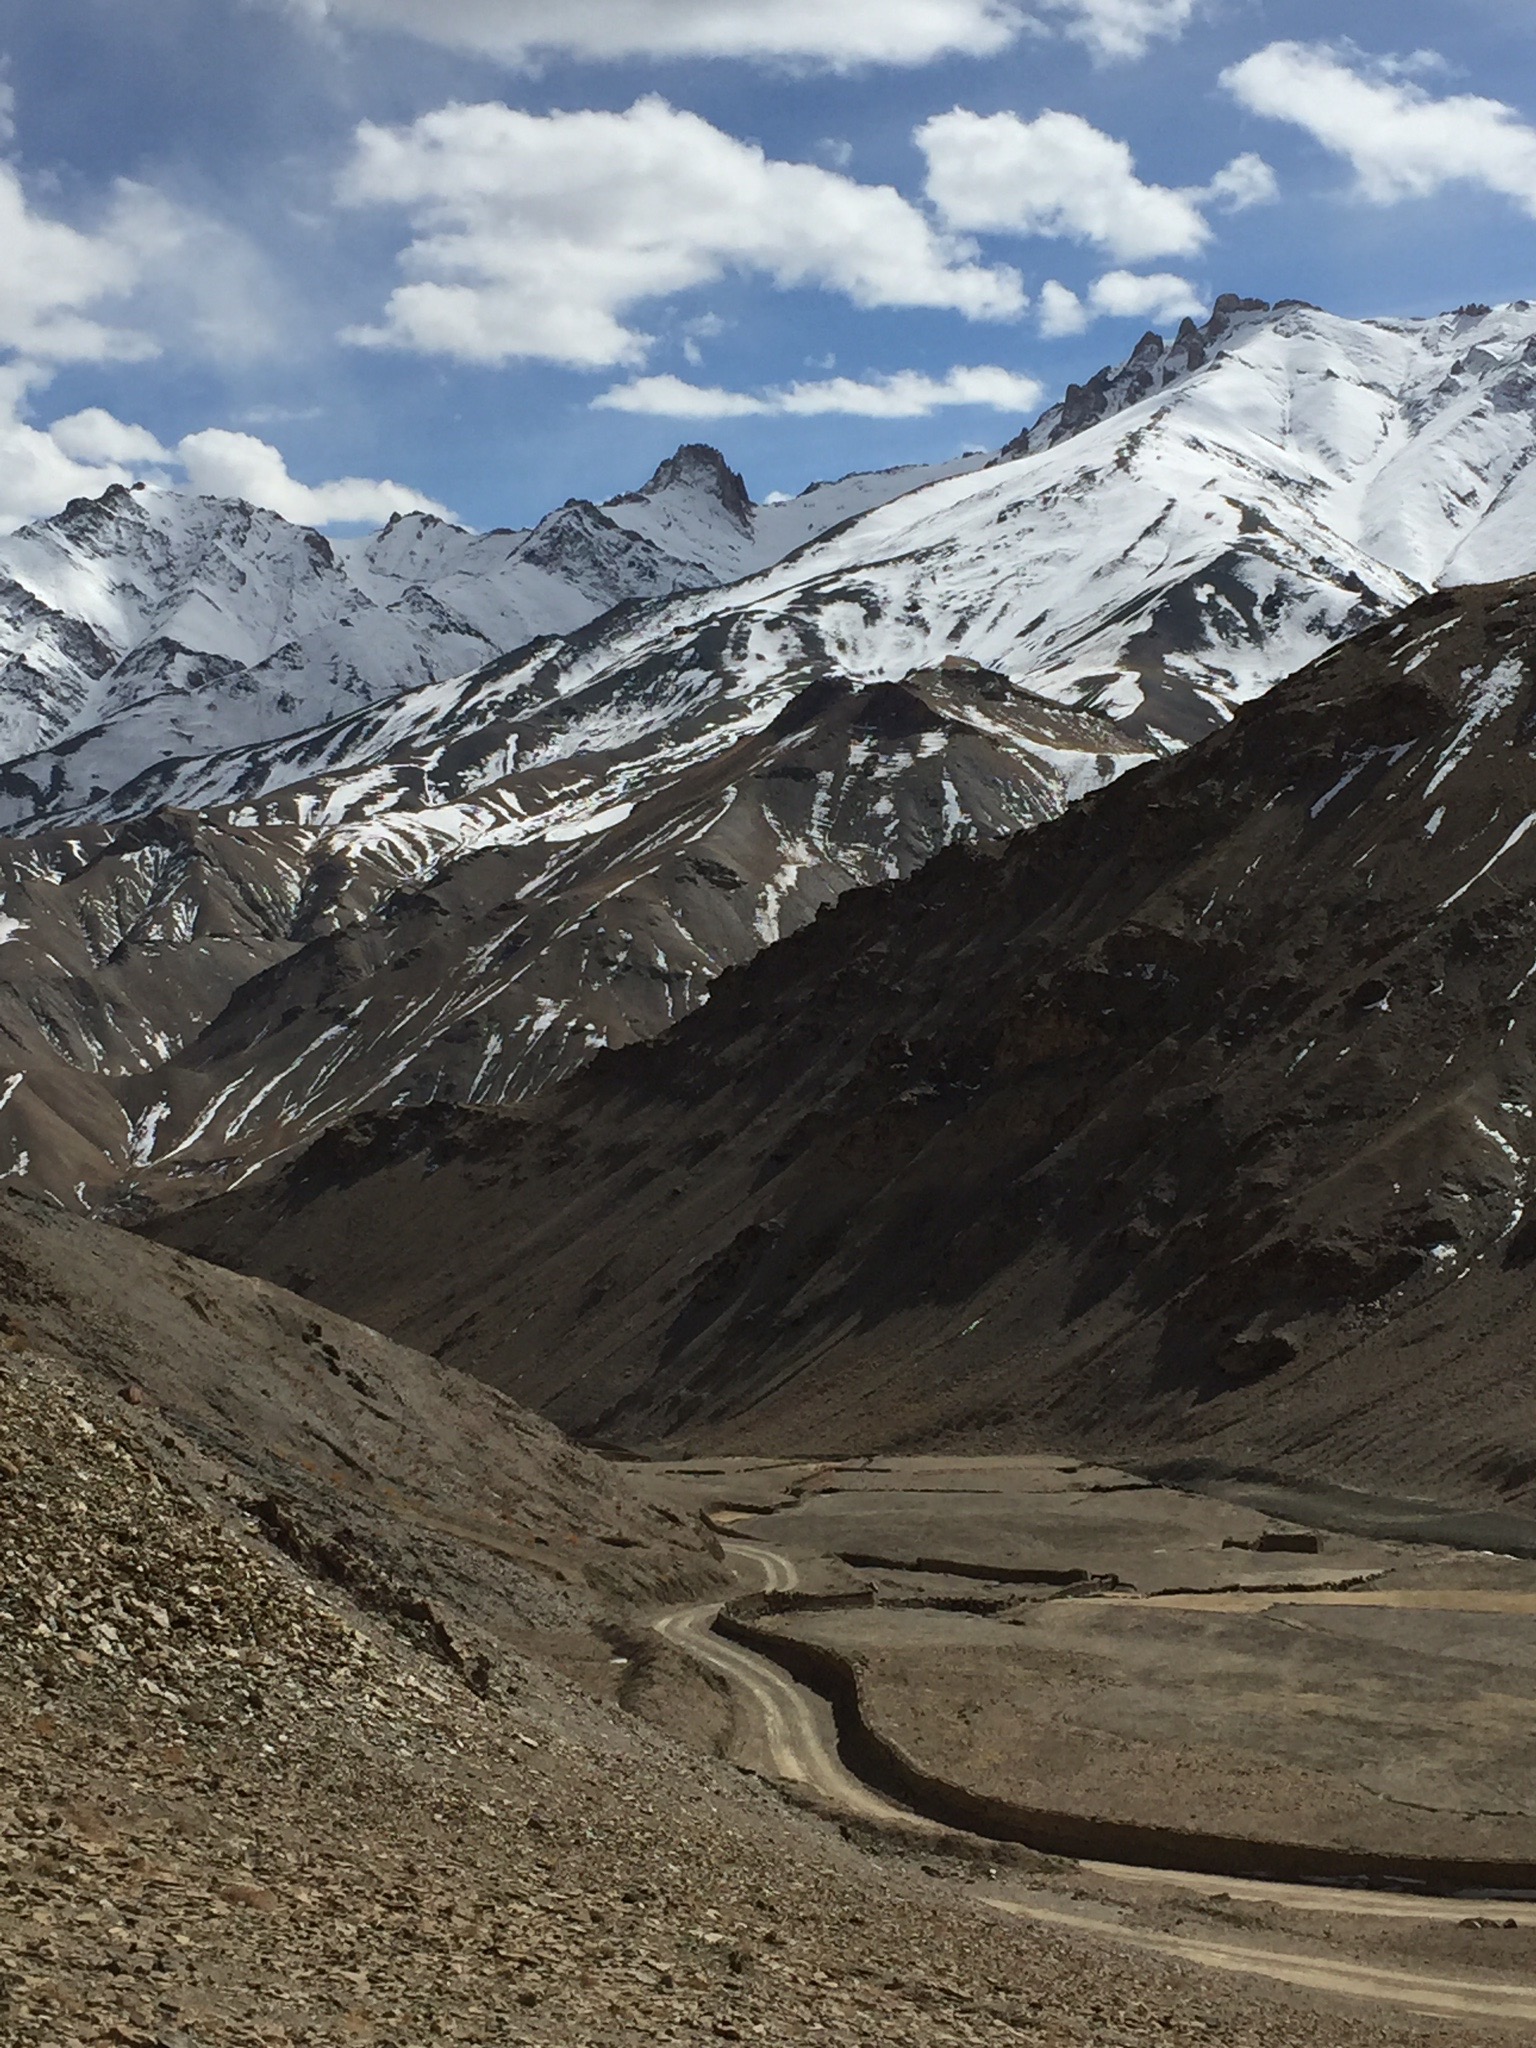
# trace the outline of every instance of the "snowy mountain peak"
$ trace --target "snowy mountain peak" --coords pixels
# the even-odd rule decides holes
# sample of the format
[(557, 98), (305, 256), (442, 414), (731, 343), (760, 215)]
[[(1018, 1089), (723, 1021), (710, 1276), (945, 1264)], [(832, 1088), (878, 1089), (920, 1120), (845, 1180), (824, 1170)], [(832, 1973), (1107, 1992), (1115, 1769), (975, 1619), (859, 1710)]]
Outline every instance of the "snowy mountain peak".
[(145, 776), (312, 728), (399, 693), (479, 669), (496, 656), (547, 635), (572, 635), (622, 603), (706, 589), (766, 566), (857, 512), (968, 465), (910, 468), (814, 487), (797, 499), (756, 507), (718, 450), (691, 443), (661, 464), (645, 488), (600, 506), (574, 498), (531, 528), (473, 532), (426, 512), (397, 514), (376, 534), (336, 542), (246, 502), (119, 485), (0, 541), (0, 828), (27, 830), (85, 805), (122, 816), (143, 801)]
[(1276, 308), (1262, 300), (1224, 294), (1216, 299), (1209, 319), (1201, 326), (1186, 316), (1170, 344), (1155, 330), (1146, 331), (1123, 363), (1099, 369), (1084, 385), (1069, 384), (1063, 397), (1000, 451), (999, 462), (1051, 447), (1120, 412), (1204, 366), (1214, 351), (1240, 336), (1262, 318), (1300, 301), (1282, 301)]
[(78, 538), (103, 530), (123, 511), (132, 509), (135, 492), (143, 492), (147, 487), (141, 484), (132, 488), (114, 482), (96, 497), (78, 497), (70, 500), (51, 523)]
[[(1034, 824), (1133, 765), (1196, 740), (1313, 658), (1438, 586), (1536, 573), (1536, 308), (1468, 306), (1430, 319), (1345, 320), (1305, 305), (1223, 298), (1205, 323), (1154, 336), (1043, 415), (1011, 455), (847, 477), (754, 505), (716, 450), (681, 448), (641, 490), (599, 506), (573, 499), (529, 531), (475, 533), (415, 514), (336, 546), (252, 508), (161, 492), (118, 493), (0, 544), (0, 709), (68, 719), (53, 744), (0, 761), (0, 822), (36, 835), (0, 854), (0, 909), (15, 1043), (68, 1068), (54, 1094), (73, 1103), (92, 1074), (100, 1087), (71, 1126), (98, 1164), (51, 1138), (54, 1095), (24, 1086), (0, 1126), (20, 1155), (55, 1157), (68, 1188), (102, 1168), (228, 1158), (240, 1173), (334, 1115), (448, 1094), (510, 1101), (635, 1030), (658, 1030), (703, 999), (714, 976), (854, 884), (902, 873), (945, 843)], [(197, 849), (175, 852), (119, 823), (168, 804), (204, 816)], [(251, 663), (221, 651), (237, 628), (271, 651)]]
[[(764, 674), (815, 654), (870, 682), (958, 652), (1059, 704), (1103, 714), (1162, 745), (1183, 745), (1328, 647), (1440, 584), (1492, 580), (1536, 569), (1536, 313), (1527, 302), (1415, 320), (1349, 321), (1295, 300), (1273, 305), (1227, 296), (1203, 325), (1143, 339), (1130, 358), (1045, 415), (1010, 460), (966, 466), (878, 499), (747, 581), (615, 627), (611, 646), (583, 643), (583, 678), (660, 663), (681, 678), (704, 666), (721, 637)], [(798, 513), (816, 493), (758, 508), (755, 525)]]
[(721, 452), (707, 444), (695, 443), (682, 445), (673, 455), (663, 461), (640, 492), (625, 494), (608, 502), (604, 509), (611, 510), (613, 506), (657, 501), (677, 492), (710, 500), (746, 535), (752, 532), (754, 507), (742, 476), (730, 468)]

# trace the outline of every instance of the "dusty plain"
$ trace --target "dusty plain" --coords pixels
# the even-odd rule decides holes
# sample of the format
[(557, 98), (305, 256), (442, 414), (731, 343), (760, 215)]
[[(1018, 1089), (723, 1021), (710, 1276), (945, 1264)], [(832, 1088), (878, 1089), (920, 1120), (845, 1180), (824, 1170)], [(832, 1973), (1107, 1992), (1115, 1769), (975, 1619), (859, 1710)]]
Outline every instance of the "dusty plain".
[[(19, 2048), (417, 2048), (437, 2041), (584, 2048), (739, 2040), (902, 2048), (1167, 2042), (1261, 2048), (1528, 2039), (1536, 2015), (1522, 1905), (1268, 1889), (1087, 1868), (914, 1814), (848, 1768), (832, 1708), (728, 1630), (759, 1589), (821, 1592), (873, 1615), (873, 1580), (915, 1590), (937, 1624), (1063, 1593), (1062, 1612), (1111, 1604), (1161, 1550), (1170, 1598), (1200, 1551), (1224, 1573), (1217, 1537), (1268, 1526), (1251, 1509), (1130, 1488), (1121, 1475), (1020, 1465), (926, 1466), (910, 1502), (872, 1467), (670, 1468), (584, 1452), (499, 1395), (296, 1297), (11, 1195), (0, 1203), (0, 2039)], [(1367, 1572), (1352, 1539), (1335, 1554), (1228, 1552), (1238, 1574)], [(836, 1511), (859, 1503), (885, 1566), (849, 1566), (834, 1522), (801, 1544), (793, 1526)], [(1043, 1584), (1029, 1503), (1059, 1520)], [(1005, 1711), (1007, 1669), (977, 1668)]]

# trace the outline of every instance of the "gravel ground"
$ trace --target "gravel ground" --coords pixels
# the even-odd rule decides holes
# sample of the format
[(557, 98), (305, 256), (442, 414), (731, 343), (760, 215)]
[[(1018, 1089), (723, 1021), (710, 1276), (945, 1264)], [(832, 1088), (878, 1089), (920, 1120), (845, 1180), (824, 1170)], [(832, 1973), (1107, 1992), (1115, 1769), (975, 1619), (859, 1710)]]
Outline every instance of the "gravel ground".
[(751, 1781), (588, 1699), (525, 1659), (491, 1698), (360, 1610), (156, 1466), (154, 1424), (61, 1362), (11, 1353), (0, 1358), (0, 2031), (7, 2048), (254, 2048), (254, 2044), (563, 2043), (573, 2048), (744, 2040), (783, 2044), (1197, 2043), (1256, 2048), (1440, 2040), (1439, 2028), (1259, 1996), (1202, 1974), (994, 1919), (966, 1901), (964, 1872), (930, 1875), (901, 1855), (871, 1855)]

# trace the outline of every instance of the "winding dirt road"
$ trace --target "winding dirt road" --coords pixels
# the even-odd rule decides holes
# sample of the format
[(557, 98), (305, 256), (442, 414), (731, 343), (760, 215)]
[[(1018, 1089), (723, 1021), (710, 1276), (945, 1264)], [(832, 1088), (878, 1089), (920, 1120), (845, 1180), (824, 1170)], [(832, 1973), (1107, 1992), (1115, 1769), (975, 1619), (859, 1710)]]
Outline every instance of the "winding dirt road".
[[(823, 1734), (810, 1696), (773, 1663), (712, 1633), (720, 1603), (702, 1603), (669, 1612), (654, 1624), (657, 1633), (724, 1677), (752, 1707), (771, 1774), (784, 1782), (810, 1790), (836, 1808), (863, 1819), (939, 1835), (946, 1830), (887, 1801), (847, 1771)], [(765, 1591), (793, 1591), (798, 1584), (798, 1571), (790, 1558), (761, 1545), (723, 1536), (722, 1543), (728, 1557), (763, 1577)]]
[[(1361, 1963), (1351, 1959), (1136, 1927), (1109, 1916), (985, 1894), (989, 1909), (1201, 1966), (1456, 2020), (1536, 2021), (1536, 1986), (1448, 1977)], [(838, 1757), (812, 1697), (774, 1663), (713, 1633), (721, 1603), (700, 1603), (670, 1611), (652, 1624), (659, 1635), (724, 1678), (752, 1715), (759, 1749), (775, 1778), (810, 1791), (850, 1817), (937, 1837), (954, 1832), (887, 1800), (849, 1772)], [(1105, 1864), (1084, 1864), (1083, 1871), (1109, 1878), (1341, 1917), (1462, 1921), (1475, 1909), (1467, 1900), (1274, 1883)], [(744, 1577), (762, 1580), (761, 1591), (794, 1591), (800, 1579), (793, 1559), (760, 1543), (722, 1536), (723, 1549)], [(1536, 1922), (1536, 1907), (1500, 1903), (1498, 1916)]]

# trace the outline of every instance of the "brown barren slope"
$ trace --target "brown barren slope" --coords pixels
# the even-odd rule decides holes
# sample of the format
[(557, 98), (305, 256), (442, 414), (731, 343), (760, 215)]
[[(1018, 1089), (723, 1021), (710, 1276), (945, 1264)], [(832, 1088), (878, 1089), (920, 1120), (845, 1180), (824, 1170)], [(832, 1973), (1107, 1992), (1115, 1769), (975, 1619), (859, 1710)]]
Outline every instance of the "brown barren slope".
[(293, 1295), (60, 1211), (42, 1199), (13, 1191), (0, 1196), (0, 1355), (34, 1352), (67, 1362), (145, 1431), (161, 1469), (358, 1601), (480, 1686), (495, 1685), (506, 1653), (537, 1638), (545, 1652), (585, 1639), (633, 1600), (653, 1601), (724, 1582), (712, 1539), (693, 1520), (647, 1506), (612, 1467), (495, 1390)]
[(310, 1293), (512, 1389), (570, 1426), (607, 1436), (779, 1449), (1092, 1445), (1119, 1459), (1177, 1452), (1482, 1505), (1536, 1503), (1536, 1211), (1527, 1223), (1536, 1108), (1530, 993), (1536, 968), (1535, 584), (1525, 582), (1433, 596), (1303, 672), (1186, 756), (1137, 772), (993, 857), (951, 851), (908, 883), (858, 893), (718, 987), (707, 1009), (655, 1046), (610, 1056), (524, 1117), (443, 1110), (338, 1128), (282, 1176), (164, 1224), (171, 1240)]

